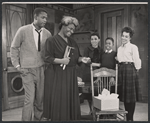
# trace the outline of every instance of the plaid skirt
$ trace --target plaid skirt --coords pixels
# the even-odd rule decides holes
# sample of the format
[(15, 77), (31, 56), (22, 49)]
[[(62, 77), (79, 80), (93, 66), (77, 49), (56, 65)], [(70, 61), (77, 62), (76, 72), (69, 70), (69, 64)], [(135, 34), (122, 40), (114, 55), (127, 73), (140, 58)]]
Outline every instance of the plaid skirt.
[(138, 77), (138, 74), (135, 68), (134, 64), (119, 64), (118, 73), (118, 84), (120, 85), (119, 94), (120, 101), (126, 102), (127, 103), (139, 101), (142, 101), (142, 97), (141, 88)]

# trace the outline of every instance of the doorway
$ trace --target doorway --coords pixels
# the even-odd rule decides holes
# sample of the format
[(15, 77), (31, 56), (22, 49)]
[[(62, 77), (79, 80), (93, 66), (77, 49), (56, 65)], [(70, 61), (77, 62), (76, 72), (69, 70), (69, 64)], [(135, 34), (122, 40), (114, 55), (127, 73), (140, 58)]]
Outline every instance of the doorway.
[[(127, 5), (123, 4), (121, 5), (104, 5), (100, 7), (95, 8), (95, 27), (98, 31), (100, 35), (101, 39), (101, 47), (104, 48), (105, 44), (105, 40), (107, 37), (111, 37), (113, 38), (115, 42), (114, 41), (115, 44), (113, 48), (114, 51), (117, 51), (117, 49), (121, 44), (121, 29), (126, 26), (131, 26), (134, 30), (135, 33), (132, 39), (132, 43), (138, 46), (138, 48), (140, 56), (142, 63), (142, 67), (139, 72), (139, 80), (141, 84), (142, 93), (143, 101), (141, 102), (148, 102), (148, 66), (147, 68), (148, 64), (148, 41), (148, 32), (147, 27), (148, 23), (147, 19), (149, 17), (145, 14), (149, 13), (146, 11), (147, 7), (146, 5)], [(144, 15), (142, 15), (136, 16), (136, 13), (139, 12), (140, 9), (142, 9)]]
[(117, 49), (121, 44), (121, 30), (123, 26), (124, 18), (124, 14), (123, 16), (124, 11), (123, 8), (122, 10), (110, 11), (111, 12), (102, 13), (102, 37), (101, 36), (102, 42), (102, 46), (104, 49), (105, 51), (105, 41), (107, 37), (112, 37), (114, 39), (114, 43), (113, 50), (116, 51), (117, 51)]

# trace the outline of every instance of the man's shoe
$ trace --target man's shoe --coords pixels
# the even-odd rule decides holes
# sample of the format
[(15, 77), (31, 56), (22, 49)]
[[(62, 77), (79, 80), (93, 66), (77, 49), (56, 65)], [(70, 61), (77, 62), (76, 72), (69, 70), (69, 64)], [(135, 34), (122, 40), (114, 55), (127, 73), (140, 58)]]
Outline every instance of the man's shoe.
[(49, 121), (48, 118), (43, 117), (41, 120), (42, 121)]

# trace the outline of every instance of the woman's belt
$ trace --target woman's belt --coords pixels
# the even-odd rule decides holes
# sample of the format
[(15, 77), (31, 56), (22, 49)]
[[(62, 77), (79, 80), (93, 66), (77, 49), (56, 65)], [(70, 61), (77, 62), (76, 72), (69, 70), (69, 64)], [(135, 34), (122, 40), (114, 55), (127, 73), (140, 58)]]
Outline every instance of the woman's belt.
[(131, 62), (121, 62), (118, 64), (122, 65), (125, 64), (129, 64), (133, 65), (135, 63)]

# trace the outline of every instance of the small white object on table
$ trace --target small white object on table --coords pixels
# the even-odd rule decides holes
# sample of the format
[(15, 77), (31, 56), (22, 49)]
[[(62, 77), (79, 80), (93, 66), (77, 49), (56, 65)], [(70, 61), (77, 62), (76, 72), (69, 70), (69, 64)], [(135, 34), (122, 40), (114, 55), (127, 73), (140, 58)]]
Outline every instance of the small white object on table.
[(78, 87), (84, 87), (85, 83), (83, 82), (78, 82)]
[[(83, 82), (78, 82), (78, 87), (84, 87), (85, 83)], [(81, 94), (83, 93), (79, 93), (79, 97)]]

